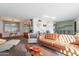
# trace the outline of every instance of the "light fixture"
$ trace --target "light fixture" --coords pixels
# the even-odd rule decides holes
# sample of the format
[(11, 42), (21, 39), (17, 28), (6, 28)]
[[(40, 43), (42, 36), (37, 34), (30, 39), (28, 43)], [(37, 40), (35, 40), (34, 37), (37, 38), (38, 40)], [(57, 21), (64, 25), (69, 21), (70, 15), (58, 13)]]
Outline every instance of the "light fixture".
[(44, 14), (42, 17), (53, 18), (51, 19), (56, 19), (56, 17), (49, 16)]
[(52, 19), (56, 19), (56, 17), (51, 17)]
[(50, 16), (44, 15), (42, 16), (44, 17), (48, 17)]

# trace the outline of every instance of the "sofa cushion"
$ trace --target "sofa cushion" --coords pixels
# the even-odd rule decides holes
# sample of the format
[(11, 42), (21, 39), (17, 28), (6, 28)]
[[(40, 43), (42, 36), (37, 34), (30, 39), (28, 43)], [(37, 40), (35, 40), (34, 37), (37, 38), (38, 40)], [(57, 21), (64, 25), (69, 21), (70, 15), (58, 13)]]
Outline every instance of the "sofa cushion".
[(39, 35), (38, 38), (39, 40), (43, 39), (41, 40), (45, 39), (45, 34), (41, 35)]
[(53, 39), (53, 36), (52, 38), (53, 34), (46, 34), (45, 37), (47, 39)]
[(74, 39), (76, 40), (70, 44), (74, 44), (79, 45), (79, 37)]
[[(75, 42), (72, 42), (72, 44), (76, 44), (79, 45), (79, 35), (76, 34), (74, 37), (75, 37)], [(79, 34), (79, 33), (78, 32), (78, 34)]]
[(45, 37), (47, 39), (51, 39), (55, 40), (60, 36), (57, 34), (46, 34)]
[(0, 52), (2, 52), (8, 50), (9, 50), (14, 46), (18, 45), (20, 42), (20, 40), (16, 39), (18, 40), (13, 39), (8, 41), (7, 41), (3, 44), (0, 45)]
[(42, 40), (41, 38), (41, 41), (49, 43), (55, 42), (55, 40), (45, 39)]
[(73, 35), (69, 35), (61, 34), (57, 40), (58, 41), (62, 43), (71, 43), (75, 42), (75, 37)]
[(54, 47), (62, 50), (65, 49), (65, 44), (63, 43), (57, 42), (57, 41), (53, 43)]

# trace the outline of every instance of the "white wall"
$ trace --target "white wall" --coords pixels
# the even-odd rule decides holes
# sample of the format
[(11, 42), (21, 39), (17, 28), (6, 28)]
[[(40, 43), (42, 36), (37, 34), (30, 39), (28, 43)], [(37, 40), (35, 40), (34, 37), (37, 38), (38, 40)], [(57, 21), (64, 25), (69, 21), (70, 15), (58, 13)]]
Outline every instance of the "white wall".
[[(37, 33), (39, 31), (43, 33), (47, 31), (48, 30), (52, 33), (54, 33), (54, 29), (53, 31), (54, 27), (53, 24), (54, 24), (53, 20), (48, 18), (34, 18), (33, 21), (33, 27), (34, 33)], [(0, 17), (0, 33), (3, 33), (5, 36), (7, 34), (8, 36), (8, 33), (4, 33), (3, 30), (3, 21)], [(23, 23), (20, 23), (20, 32), (18, 32), (22, 34), (23, 32), (23, 25), (22, 27)], [(43, 27), (43, 23), (44, 24), (48, 25), (45, 27)], [(37, 21), (40, 20), (41, 20), (41, 22)]]
[[(48, 30), (51, 32), (49, 33), (54, 33), (54, 23), (52, 19), (46, 18), (34, 18), (33, 21), (33, 27), (34, 33), (37, 33), (39, 31), (43, 33), (47, 31)], [(45, 27), (43, 27), (43, 23), (44, 24), (48, 25)], [(37, 21), (40, 20), (41, 20), (41, 22)]]

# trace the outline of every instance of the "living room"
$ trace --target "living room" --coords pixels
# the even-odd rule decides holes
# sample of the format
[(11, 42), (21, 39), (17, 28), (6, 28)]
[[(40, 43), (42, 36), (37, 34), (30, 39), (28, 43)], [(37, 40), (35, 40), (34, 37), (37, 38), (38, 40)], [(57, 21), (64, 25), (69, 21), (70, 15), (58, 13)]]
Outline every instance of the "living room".
[(79, 25), (78, 27), (79, 23), (79, 4), (72, 3), (74, 4), (66, 3), (62, 3), (64, 4), (58, 3), (3, 3), (1, 4), (0, 5), (0, 39), (1, 37), (0, 42), (0, 56), (79, 56), (79, 49), (78, 51), (79, 45), (78, 47), (79, 43), (78, 43), (79, 41)]

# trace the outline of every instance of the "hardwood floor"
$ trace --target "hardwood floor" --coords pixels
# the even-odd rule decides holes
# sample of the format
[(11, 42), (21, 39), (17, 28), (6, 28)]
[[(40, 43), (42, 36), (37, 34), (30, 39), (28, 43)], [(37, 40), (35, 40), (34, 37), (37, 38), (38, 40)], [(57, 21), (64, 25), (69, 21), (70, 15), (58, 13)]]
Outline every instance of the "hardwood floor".
[(65, 55), (60, 53), (53, 49), (51, 49), (47, 47), (43, 46), (39, 44), (32, 44), (44, 50), (41, 51), (44, 53), (44, 56), (65, 56)]
[[(21, 42), (16, 46), (12, 48), (8, 51), (0, 52), (0, 56), (30, 56), (32, 55), (28, 52), (27, 51), (25, 47), (25, 44), (27, 44), (27, 39), (21, 39)], [(51, 56), (63, 56), (63, 54), (61, 54), (54, 50), (43, 46), (38, 44), (32, 44), (35, 45), (46, 50), (51, 53)]]
[(25, 48), (25, 46), (23, 45), (27, 44), (27, 39), (20, 39), (21, 41), (19, 44), (11, 49), (10, 48), (10, 53), (8, 53), (12, 56), (29, 56), (30, 55)]
[[(0, 56), (27, 56), (31, 54), (27, 53), (27, 51), (24, 46), (24, 44), (27, 44), (27, 39), (23, 38), (19, 39), (21, 40), (20, 43), (9, 50), (8, 51), (0, 52)], [(15, 40), (17, 40), (16, 38)]]
[(27, 51), (24, 46), (26, 44), (19, 43), (21, 44), (19, 44), (15, 47), (10, 50), (10, 55), (15, 56), (29, 56), (30, 55)]

